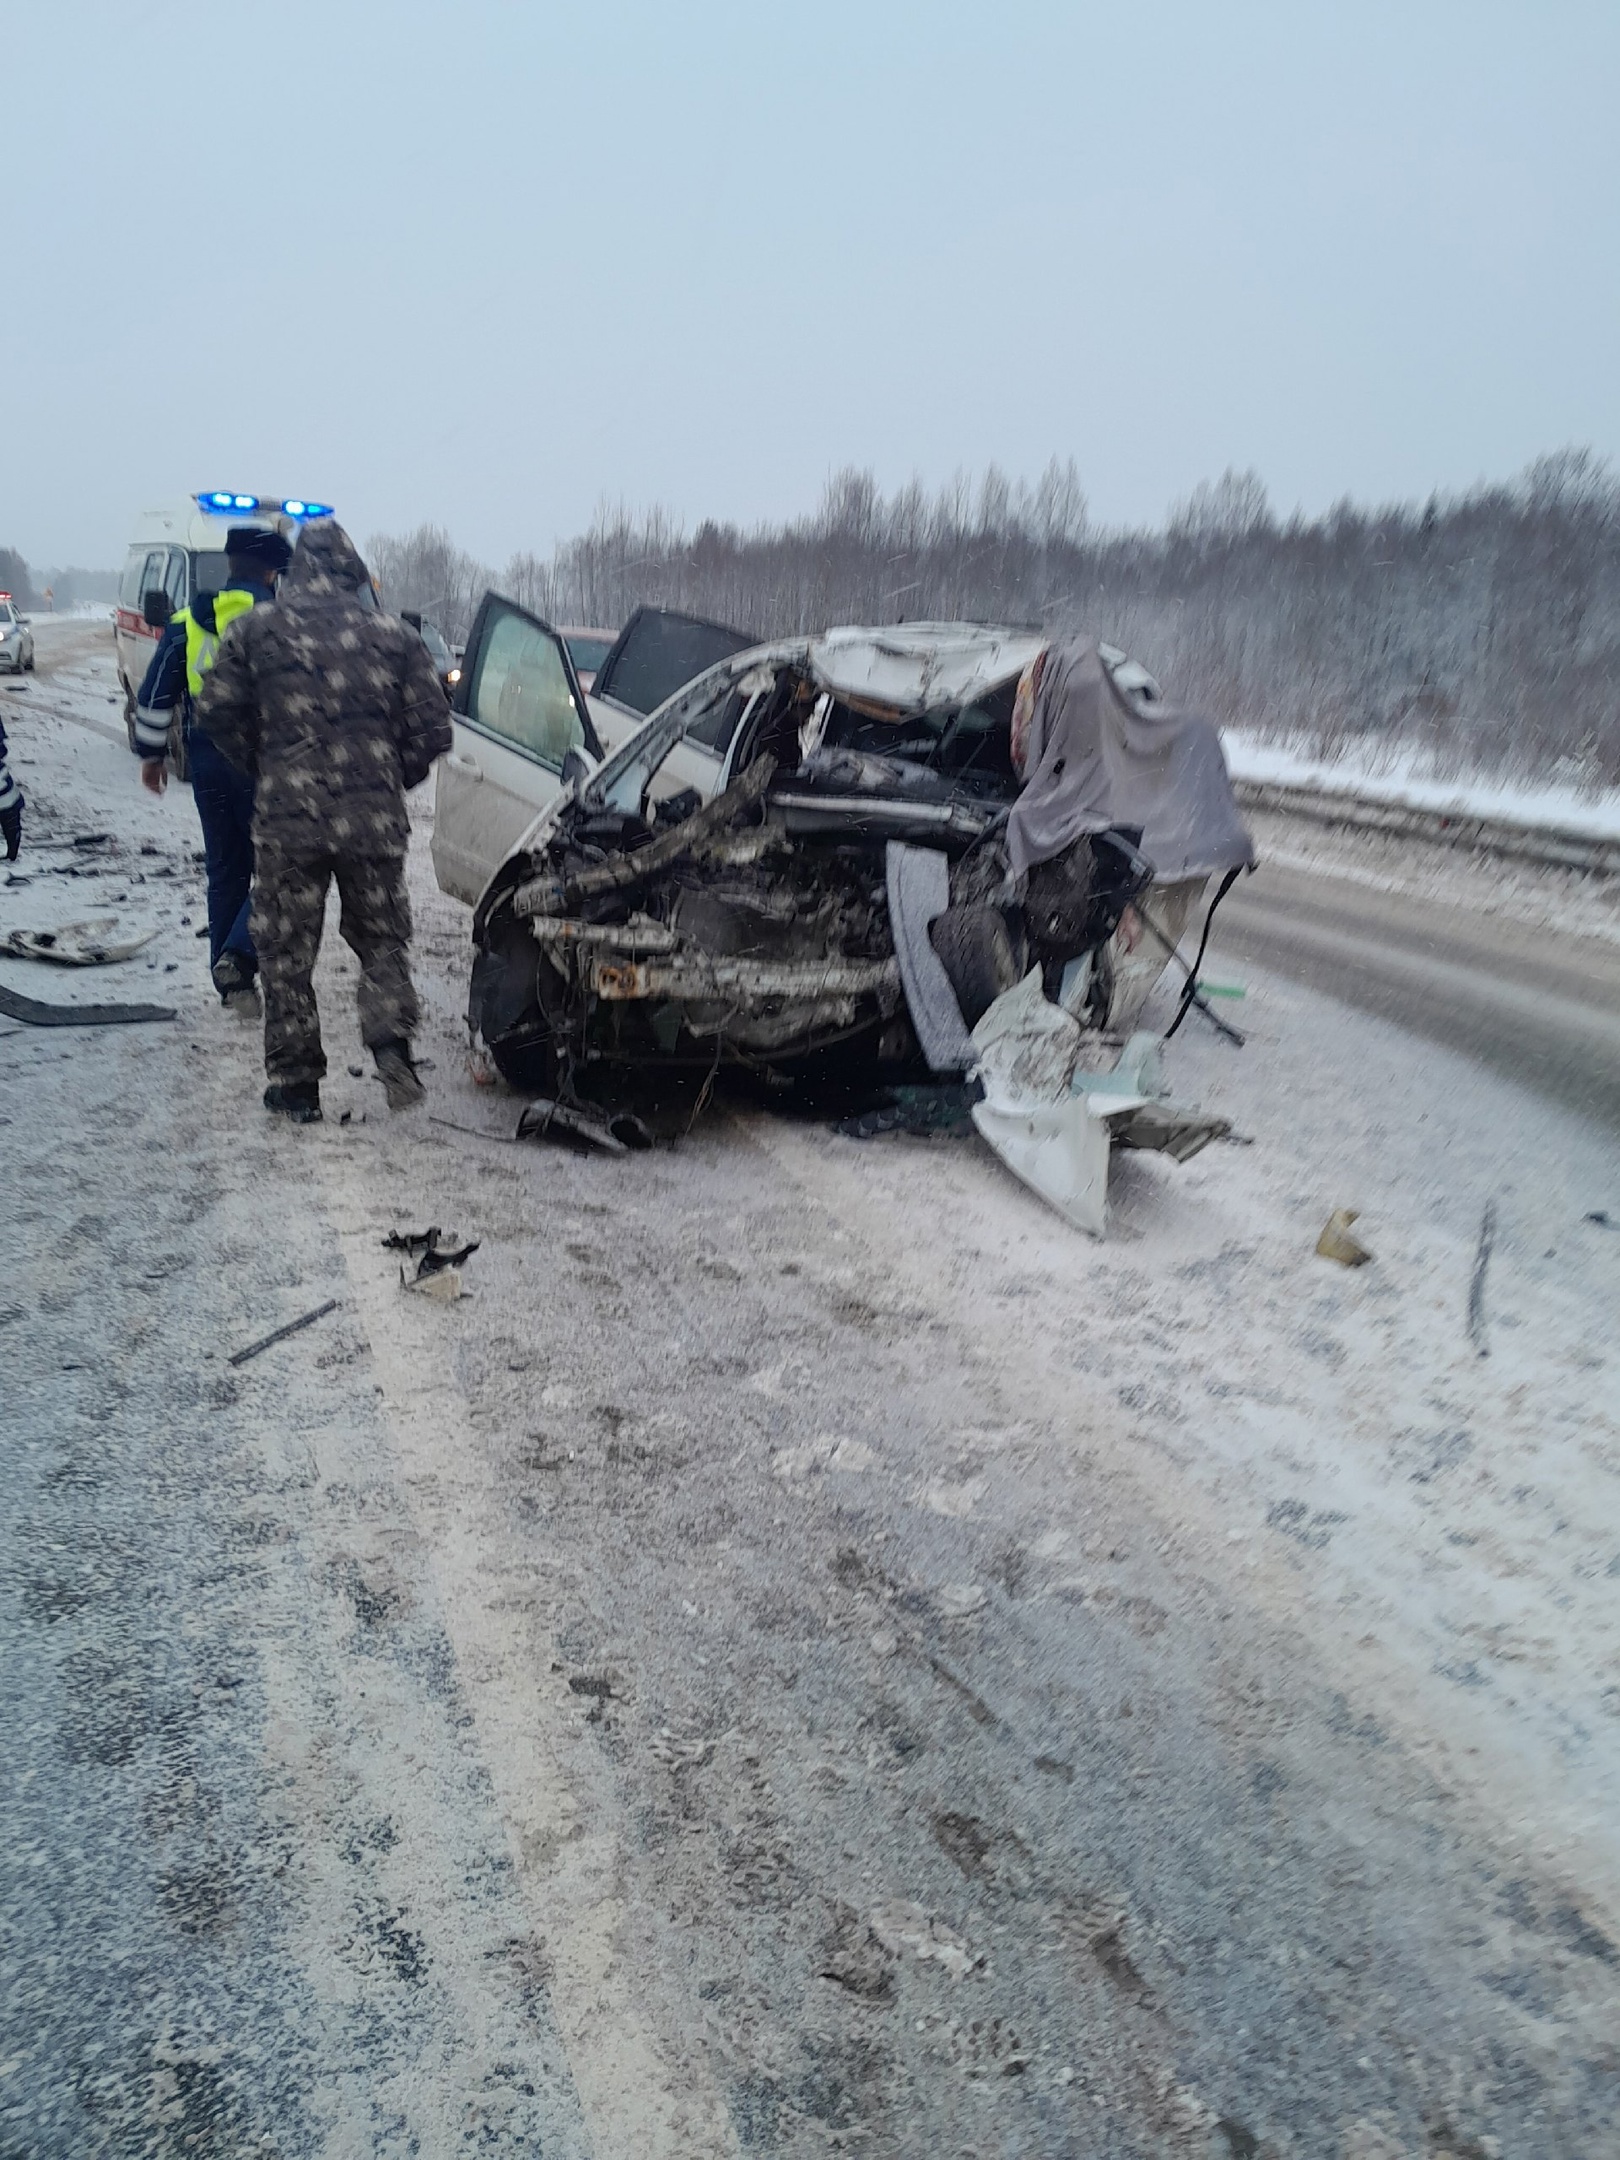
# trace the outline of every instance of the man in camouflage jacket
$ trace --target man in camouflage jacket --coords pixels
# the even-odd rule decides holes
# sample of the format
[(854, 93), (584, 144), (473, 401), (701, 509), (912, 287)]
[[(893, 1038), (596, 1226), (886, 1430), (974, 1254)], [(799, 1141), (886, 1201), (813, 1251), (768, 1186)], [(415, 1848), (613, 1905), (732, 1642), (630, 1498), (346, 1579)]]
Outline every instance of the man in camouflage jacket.
[(405, 624), (376, 610), (365, 565), (342, 528), (327, 520), (305, 528), (282, 582), (277, 607), (244, 614), (227, 631), (198, 701), (197, 721), (225, 756), (256, 781), (252, 934), (260, 961), (265, 1018), (266, 1107), (305, 1123), (317, 1118), (325, 1066), (312, 980), (329, 884), (335, 877), (341, 901), (341, 934), (360, 959), (359, 1024), (395, 1109), (423, 1098), (409, 1048), (420, 1017), (407, 959), (411, 925), (405, 877), (408, 820), (405, 798), (452, 743), (446, 701), (426, 646)]

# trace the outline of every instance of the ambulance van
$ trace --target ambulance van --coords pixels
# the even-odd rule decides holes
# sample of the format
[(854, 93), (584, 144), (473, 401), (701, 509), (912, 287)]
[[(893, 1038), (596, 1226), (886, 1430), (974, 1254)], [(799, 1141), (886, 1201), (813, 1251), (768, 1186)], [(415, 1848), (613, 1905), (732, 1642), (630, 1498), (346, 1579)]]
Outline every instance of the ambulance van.
[(115, 615), (115, 640), (118, 670), (131, 749), (135, 748), (134, 717), (139, 689), (161, 633), (171, 615), (205, 594), (223, 589), (226, 574), (225, 535), (235, 525), (278, 531), (292, 543), (305, 522), (334, 515), (330, 506), (302, 499), (214, 490), (190, 496), (167, 508), (150, 511), (138, 519), (123, 570)]

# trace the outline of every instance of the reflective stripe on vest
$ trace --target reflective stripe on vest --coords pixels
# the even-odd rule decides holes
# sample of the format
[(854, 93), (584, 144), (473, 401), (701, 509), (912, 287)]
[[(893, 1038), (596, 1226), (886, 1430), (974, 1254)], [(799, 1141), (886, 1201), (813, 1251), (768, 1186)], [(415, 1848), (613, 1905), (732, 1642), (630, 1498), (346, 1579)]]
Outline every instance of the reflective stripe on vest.
[(218, 650), (220, 638), (233, 620), (250, 610), (254, 604), (254, 594), (238, 589), (227, 589), (214, 594), (215, 631), (210, 631), (197, 622), (190, 608), (177, 611), (176, 619), (184, 623), (186, 646), (186, 670), (188, 688), (193, 699), (200, 694), (204, 675), (213, 666)]

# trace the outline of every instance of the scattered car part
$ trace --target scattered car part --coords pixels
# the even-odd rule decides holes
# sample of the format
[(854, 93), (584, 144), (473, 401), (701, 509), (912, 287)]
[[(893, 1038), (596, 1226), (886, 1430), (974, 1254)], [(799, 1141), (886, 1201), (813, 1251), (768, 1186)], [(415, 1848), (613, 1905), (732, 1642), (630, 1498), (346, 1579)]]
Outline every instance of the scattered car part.
[(384, 1249), (418, 1255), (415, 1280), (452, 1267), (459, 1267), (479, 1249), (481, 1241), (475, 1240), (458, 1245), (442, 1242), (444, 1234), (439, 1226), (431, 1226), (424, 1231), (391, 1232), (381, 1241)]
[(515, 1138), (555, 1138), (580, 1148), (593, 1148), (609, 1154), (622, 1154), (652, 1145), (651, 1136), (638, 1118), (622, 1113), (612, 1120), (575, 1105), (539, 1097), (527, 1103), (519, 1118)]
[(461, 1270), (455, 1267), (448, 1267), (425, 1274), (418, 1273), (414, 1278), (407, 1278), (405, 1271), (401, 1270), (401, 1287), (444, 1302), (454, 1302), (469, 1294), (465, 1289)]
[(1485, 1203), (1468, 1297), (1467, 1322), (1469, 1337), (1480, 1357), (1489, 1357), (1489, 1349), (1484, 1294), (1488, 1269), (1494, 1246), (1497, 1226), (1497, 1204), (1492, 1198)]
[(319, 1306), (276, 1329), (229, 1357), (228, 1362), (234, 1368), (251, 1360), (273, 1345), (306, 1328), (336, 1309), (341, 1301), (330, 1299)]
[(1350, 1226), (1358, 1219), (1358, 1210), (1345, 1208), (1333, 1210), (1314, 1248), (1317, 1254), (1351, 1268), (1362, 1266), (1372, 1260), (1373, 1254), (1352, 1235)]
[(169, 1021), (176, 1017), (176, 1008), (148, 1004), (60, 1005), (32, 999), (0, 985), (0, 1014), (37, 1026), (87, 1027)]
[(65, 966), (82, 967), (112, 964), (128, 959), (143, 950), (157, 935), (155, 928), (133, 938), (119, 939), (109, 934), (118, 930), (116, 917), (60, 925), (53, 929), (13, 929), (0, 942), (0, 954)]
[(1183, 1162), (1229, 1132), (1229, 1123), (1158, 1100), (1157, 1039), (1139, 1034), (1108, 1073), (1076, 1070), (1087, 1037), (1076, 1019), (1043, 995), (1040, 970), (1034, 968), (1022, 982), (998, 998), (974, 1030), (979, 1060), (974, 1073), (985, 1093), (972, 1112), (974, 1125), (1010, 1169), (1076, 1227), (1099, 1237), (1106, 1233), (1108, 1169), (1113, 1145), (1159, 1150)]

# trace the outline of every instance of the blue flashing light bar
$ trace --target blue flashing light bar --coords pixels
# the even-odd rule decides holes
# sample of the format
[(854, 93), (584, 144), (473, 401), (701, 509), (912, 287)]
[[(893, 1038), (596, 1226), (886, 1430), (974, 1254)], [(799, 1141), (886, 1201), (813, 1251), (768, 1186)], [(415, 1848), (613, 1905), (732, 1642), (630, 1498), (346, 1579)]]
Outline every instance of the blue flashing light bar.
[(334, 514), (331, 506), (299, 498), (273, 499), (221, 490), (199, 493), (195, 498), (204, 513), (222, 515), (271, 515), (282, 514), (301, 522), (330, 517)]

